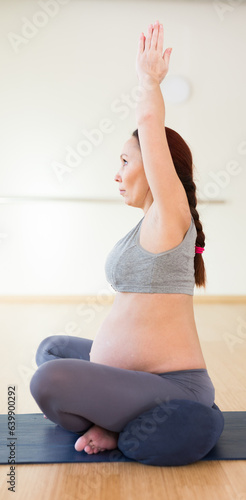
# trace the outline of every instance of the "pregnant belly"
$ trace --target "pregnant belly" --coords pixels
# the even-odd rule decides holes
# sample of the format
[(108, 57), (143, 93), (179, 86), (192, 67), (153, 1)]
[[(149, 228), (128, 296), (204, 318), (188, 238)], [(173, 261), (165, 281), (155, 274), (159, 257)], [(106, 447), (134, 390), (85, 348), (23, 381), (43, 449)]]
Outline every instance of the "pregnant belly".
[[(90, 355), (90, 361), (126, 369), (147, 371), (153, 373), (161, 373), (168, 371), (197, 368), (206, 368), (202, 354), (197, 334), (193, 315), (187, 306), (188, 302), (185, 297), (186, 307), (182, 310), (182, 297), (171, 296), (167, 298), (169, 308), (164, 307), (164, 296), (160, 297), (155, 296), (147, 297), (148, 294), (119, 293), (116, 297), (109, 314), (102, 324), (93, 343)], [(178, 301), (180, 305), (179, 314), (177, 314)]]

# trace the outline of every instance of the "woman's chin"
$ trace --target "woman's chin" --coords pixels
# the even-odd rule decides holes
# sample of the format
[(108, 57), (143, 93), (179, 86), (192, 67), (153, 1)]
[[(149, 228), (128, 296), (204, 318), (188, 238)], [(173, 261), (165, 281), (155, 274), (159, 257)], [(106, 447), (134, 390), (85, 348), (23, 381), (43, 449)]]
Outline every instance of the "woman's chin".
[(128, 200), (130, 199), (126, 196), (128, 195), (124, 195), (124, 200), (125, 204), (129, 205), (127, 206), (137, 207), (136, 203), (135, 205), (134, 202), (132, 200)]

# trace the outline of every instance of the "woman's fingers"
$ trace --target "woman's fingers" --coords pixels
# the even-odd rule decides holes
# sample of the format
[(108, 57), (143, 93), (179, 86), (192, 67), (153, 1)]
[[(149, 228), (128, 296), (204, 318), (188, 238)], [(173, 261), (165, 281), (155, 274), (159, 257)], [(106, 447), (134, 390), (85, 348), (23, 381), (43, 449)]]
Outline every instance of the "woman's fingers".
[(148, 27), (147, 35), (146, 38), (142, 32), (139, 40), (139, 52), (142, 53), (151, 49), (157, 50), (161, 55), (166, 64), (168, 65), (172, 49), (170, 48), (166, 49), (162, 56), (163, 50), (164, 40), (164, 32), (163, 25), (158, 23), (158, 20), (154, 25), (154, 27), (151, 23)]
[(163, 55), (163, 59), (165, 63), (167, 66), (168, 68), (169, 66), (169, 62), (172, 50), (172, 48), (167, 48), (164, 53)]
[(149, 50), (151, 46), (151, 42), (153, 27), (154, 26), (150, 25), (149, 24), (148, 29), (145, 45), (145, 49), (148, 50)]
[(171, 48), (167, 48), (163, 54), (164, 36), (164, 32), (163, 25), (157, 21), (154, 26), (151, 23), (148, 27), (146, 39), (142, 32), (139, 39), (139, 45), (136, 64), (138, 76), (147, 75), (160, 82), (164, 79), (168, 71), (169, 66), (169, 62), (172, 50)]
[(145, 48), (145, 37), (143, 33), (141, 33), (139, 40), (139, 53), (143, 53), (143, 52)]
[(159, 28), (159, 24), (157, 23), (155, 23), (152, 35), (151, 44), (151, 49), (157, 49), (158, 41)]
[(164, 34), (163, 25), (159, 25), (159, 28), (158, 43), (157, 47), (158, 53), (159, 51), (162, 56), (163, 52), (164, 36)]

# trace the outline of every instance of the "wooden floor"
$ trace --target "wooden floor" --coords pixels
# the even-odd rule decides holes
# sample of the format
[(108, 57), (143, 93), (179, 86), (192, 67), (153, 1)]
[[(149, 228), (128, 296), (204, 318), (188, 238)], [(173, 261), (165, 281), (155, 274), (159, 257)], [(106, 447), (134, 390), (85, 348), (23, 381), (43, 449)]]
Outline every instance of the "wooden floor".
[[(133, 463), (120, 463), (16, 465), (16, 493), (10, 493), (7, 489), (7, 475), (9, 467), (5, 465), (0, 466), (0, 500), (13, 498), (17, 500), (98, 500), (151, 500), (155, 499), (176, 500), (246, 500), (246, 461), (211, 461), (197, 463), (186, 466), (172, 467), (156, 467)], [(35, 369), (33, 362), (33, 354), (40, 340), (46, 336), (61, 332), (70, 322), (78, 326), (77, 335), (92, 338), (98, 326), (107, 313), (110, 305), (98, 310), (92, 322), (86, 324), (79, 321), (77, 308), (76, 319), (74, 306), (38, 304), (0, 304), (1, 329), (5, 332), (6, 345), (3, 345), (1, 391), (0, 407), (1, 413), (6, 413), (6, 390), (7, 384), (16, 382), (18, 386), (18, 404), (17, 413), (35, 413), (40, 411), (29, 392), (29, 381)], [(245, 304), (194, 304), (197, 327), (209, 374), (215, 386), (216, 393), (215, 401), (222, 411), (246, 411), (246, 308)], [(83, 334), (87, 325), (89, 335)]]

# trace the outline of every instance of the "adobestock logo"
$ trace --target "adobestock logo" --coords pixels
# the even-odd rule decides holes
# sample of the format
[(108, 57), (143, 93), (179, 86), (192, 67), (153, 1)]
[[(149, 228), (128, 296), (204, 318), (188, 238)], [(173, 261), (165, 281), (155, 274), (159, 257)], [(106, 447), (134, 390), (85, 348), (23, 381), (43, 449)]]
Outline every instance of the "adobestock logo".
[[(216, 198), (221, 192), (223, 190), (231, 183), (231, 178), (236, 176), (243, 172), (243, 168), (237, 160), (232, 159), (226, 164), (225, 168), (216, 172), (209, 170), (208, 175), (214, 180), (206, 183), (201, 192), (203, 196), (204, 202), (207, 198), (207, 200), (212, 200)], [(246, 141), (242, 141), (237, 148), (237, 153), (241, 156), (246, 156)]]
[(240, 316), (236, 318), (238, 323), (236, 330), (237, 331), (230, 332), (228, 331), (223, 334), (223, 338), (225, 341), (228, 347), (231, 352), (234, 352), (236, 343), (241, 345), (246, 343), (246, 323), (245, 319)]
[(68, 145), (65, 147), (66, 151), (64, 161), (52, 160), (50, 164), (58, 182), (62, 184), (64, 175), (68, 173), (74, 172), (77, 167), (83, 162), (84, 158), (89, 156), (93, 151), (96, 148), (101, 145), (104, 139), (104, 135), (112, 134), (117, 128), (116, 118), (122, 121), (126, 119), (132, 110), (136, 108), (138, 102), (144, 99), (145, 89), (152, 88), (151, 83), (150, 85), (147, 80), (142, 83), (131, 88), (129, 92), (125, 92), (111, 102), (110, 107), (110, 111), (114, 113), (114, 120), (112, 121), (110, 117), (105, 117), (100, 120), (98, 126), (89, 131), (82, 129), (82, 132), (85, 137), (84, 139), (79, 141), (75, 147)]
[(237, 7), (243, 3), (245, 1), (243, 0), (228, 0), (226, 1), (216, 0), (213, 2), (213, 6), (220, 20), (220, 21), (224, 21), (225, 14), (233, 12), (235, 9)]
[(54, 160), (51, 161), (51, 166), (55, 174), (57, 179), (60, 183), (63, 182), (63, 177), (65, 173), (71, 173), (73, 169), (79, 166), (85, 157), (87, 157), (91, 154), (95, 147), (98, 147), (102, 143), (104, 138), (104, 134), (108, 134), (112, 133), (115, 129), (115, 127), (111, 120), (106, 118), (102, 118), (104, 119), (100, 120), (99, 127), (89, 131), (82, 129), (82, 132), (86, 139), (81, 140), (77, 143), (76, 147), (72, 147), (68, 144), (65, 148), (66, 150), (65, 163)]
[(40, 0), (36, 3), (43, 9), (36, 12), (33, 16), (31, 22), (28, 18), (24, 17), (21, 18), (23, 23), (21, 30), (21, 35), (13, 32), (9, 32), (7, 36), (13, 49), (15, 53), (19, 53), (19, 49), (21, 45), (25, 45), (29, 43), (38, 33), (40, 28), (44, 28), (48, 23), (50, 19), (55, 17), (59, 12), (61, 6), (68, 4), (70, 0)]

